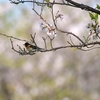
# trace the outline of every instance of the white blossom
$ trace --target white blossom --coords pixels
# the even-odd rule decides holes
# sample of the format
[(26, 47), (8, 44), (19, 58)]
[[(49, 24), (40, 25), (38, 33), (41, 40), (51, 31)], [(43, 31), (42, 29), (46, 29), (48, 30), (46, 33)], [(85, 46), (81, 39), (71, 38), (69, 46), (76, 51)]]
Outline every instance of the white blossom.
[(96, 33), (99, 34), (100, 32), (100, 28), (99, 26), (96, 30)]

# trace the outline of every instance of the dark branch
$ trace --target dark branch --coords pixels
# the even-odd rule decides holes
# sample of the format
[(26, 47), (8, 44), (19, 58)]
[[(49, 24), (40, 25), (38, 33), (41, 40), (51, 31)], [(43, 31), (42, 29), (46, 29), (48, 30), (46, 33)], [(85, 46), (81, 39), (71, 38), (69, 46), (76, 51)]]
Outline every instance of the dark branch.
[(69, 3), (73, 5), (73, 7), (81, 8), (83, 10), (90, 11), (96, 13), (100, 15), (100, 11), (91, 7), (87, 5), (78, 3), (72, 0), (66, 0), (68, 4)]
[[(78, 3), (72, 0), (65, 0), (66, 2), (67, 3), (63, 2), (62, 3), (56, 2), (49, 2), (49, 4), (54, 5), (60, 5), (65, 6), (63, 5), (68, 6), (79, 8), (81, 8), (83, 10), (90, 11), (96, 13), (100, 15), (100, 11), (91, 7), (87, 5)], [(33, 0), (35, 1), (31, 0), (20, 0), (16, 1), (10, 0), (9, 1), (14, 4), (26, 3), (30, 2), (29, 3), (37, 4), (38, 6), (42, 6), (42, 7), (46, 5), (48, 5), (48, 3), (46, 2), (41, 2), (37, 1)]]

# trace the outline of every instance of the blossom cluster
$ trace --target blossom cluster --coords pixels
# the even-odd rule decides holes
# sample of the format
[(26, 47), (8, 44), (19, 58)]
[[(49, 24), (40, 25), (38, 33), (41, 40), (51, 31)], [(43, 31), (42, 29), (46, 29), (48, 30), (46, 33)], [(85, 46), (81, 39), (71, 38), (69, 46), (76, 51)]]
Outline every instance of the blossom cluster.
[[(49, 36), (51, 36), (56, 37), (57, 35), (56, 28), (51, 24), (44, 22), (45, 23), (40, 23), (40, 26), (41, 30), (45, 30), (46, 34)], [(57, 19), (63, 20), (64, 19), (63, 14), (60, 14), (59, 11), (56, 13), (56, 15), (53, 21), (55, 21), (55, 24), (58, 20)]]
[(40, 28), (45, 31), (48, 36), (51, 36), (56, 37), (57, 36), (56, 29), (52, 27), (54, 26), (43, 23), (40, 23)]
[(100, 33), (100, 25), (97, 23), (95, 23), (91, 22), (90, 24), (89, 22), (87, 27), (89, 30), (89, 37), (90, 35), (92, 39), (100, 39), (99, 35)]

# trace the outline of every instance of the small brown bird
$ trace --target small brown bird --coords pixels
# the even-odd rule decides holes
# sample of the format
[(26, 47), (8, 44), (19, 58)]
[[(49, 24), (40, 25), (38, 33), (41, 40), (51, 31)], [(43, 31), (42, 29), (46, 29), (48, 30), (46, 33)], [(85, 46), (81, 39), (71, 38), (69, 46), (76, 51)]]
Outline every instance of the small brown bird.
[(45, 50), (44, 49), (34, 45), (32, 45), (27, 42), (24, 44), (24, 45), (27, 50), (30, 51), (36, 51), (34, 52), (39, 51)]

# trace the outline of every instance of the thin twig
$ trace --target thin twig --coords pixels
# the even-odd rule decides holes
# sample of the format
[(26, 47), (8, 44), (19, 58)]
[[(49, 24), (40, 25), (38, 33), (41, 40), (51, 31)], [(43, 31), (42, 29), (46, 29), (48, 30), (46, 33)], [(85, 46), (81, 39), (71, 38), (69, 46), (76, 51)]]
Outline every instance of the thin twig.
[(42, 20), (50, 27), (51, 27), (49, 23), (38, 13), (35, 9), (32, 9), (40, 18)]
[(52, 5), (51, 12), (52, 18), (55, 28), (58, 29), (57, 25), (56, 24), (56, 20), (54, 16), (53, 10), (53, 6)]
[(73, 42), (71, 38), (71, 35), (70, 38), (71, 44), (75, 45)]
[[(43, 8), (44, 10), (44, 5), (41, 6), (41, 11), (40, 16), (42, 16)], [(43, 4), (45, 1), (46, 0), (43, 0)]]
[(37, 45), (35, 41), (36, 32), (33, 37), (31, 33), (30, 36), (32, 40), (32, 43), (34, 43), (36, 47)]
[(21, 39), (11, 36), (4, 34), (0, 33), (0, 35), (10, 38), (11, 38), (21, 41), (25, 41), (26, 43), (26, 40)]
[(47, 50), (46, 39), (47, 38), (42, 37), (43, 40), (45, 45), (45, 50)]
[(50, 40), (50, 45), (53, 50), (53, 46), (52, 43), (55, 37), (51, 38), (52, 37), (48, 36)]
[(11, 45), (13, 50), (18, 53), (20, 54), (20, 51), (16, 50), (14, 47), (12, 39), (10, 38)]

